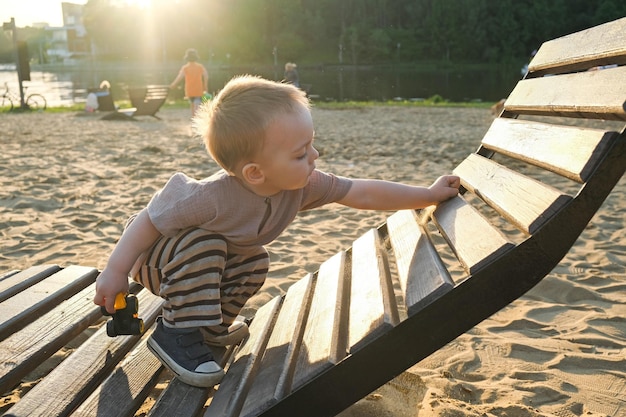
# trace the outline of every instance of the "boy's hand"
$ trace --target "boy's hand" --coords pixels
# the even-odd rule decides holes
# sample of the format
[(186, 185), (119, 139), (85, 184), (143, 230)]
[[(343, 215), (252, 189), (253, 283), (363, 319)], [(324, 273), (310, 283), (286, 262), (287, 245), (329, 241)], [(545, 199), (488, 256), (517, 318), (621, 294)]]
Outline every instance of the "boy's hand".
[(94, 303), (101, 306), (105, 306), (108, 313), (115, 314), (114, 304), (115, 298), (118, 293), (128, 293), (129, 286), (128, 281), (128, 275), (139, 256), (156, 242), (161, 235), (159, 231), (155, 228), (150, 219), (146, 208), (140, 212), (128, 226), (122, 235), (108, 261), (107, 265), (98, 277), (96, 281), (96, 294), (94, 298)]
[(438, 178), (429, 188), (433, 196), (433, 199), (439, 203), (454, 197), (458, 194), (460, 185), (460, 177), (453, 175), (446, 175)]
[(105, 268), (96, 279), (96, 293), (94, 297), (94, 302), (96, 305), (105, 306), (106, 310), (111, 314), (115, 313), (114, 302), (118, 293), (128, 293), (129, 289), (128, 278), (126, 274), (115, 273), (107, 268)]

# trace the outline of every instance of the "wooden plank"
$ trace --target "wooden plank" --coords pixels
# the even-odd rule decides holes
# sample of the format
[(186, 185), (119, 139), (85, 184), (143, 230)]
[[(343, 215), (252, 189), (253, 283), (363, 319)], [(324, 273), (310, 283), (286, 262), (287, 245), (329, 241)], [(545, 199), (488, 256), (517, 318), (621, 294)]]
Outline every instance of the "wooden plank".
[(438, 205), (432, 215), (433, 220), (448, 243), (462, 264), (469, 273), (473, 274), (494, 259), (515, 246), (498, 230), (491, 225), (488, 220), (464, 200), (462, 196), (457, 196)]
[(5, 274), (0, 282), (0, 302), (2, 302), (16, 294), (57, 272), (61, 269), (58, 265), (41, 265), (31, 267), (23, 271), (14, 271), (17, 273)]
[(399, 278), (409, 316), (416, 314), (421, 309), (452, 289), (455, 285), (449, 273), (423, 228), (419, 225), (415, 210), (403, 210), (395, 213), (387, 219), (387, 227), (391, 243), (393, 248), (397, 266)]
[[(112, 338), (106, 335), (106, 325), (102, 325), (96, 332), (27, 393), (9, 411), (15, 417), (27, 416), (34, 417), (43, 417), (66, 416), (87, 398), (98, 386), (111, 371), (138, 342), (140, 336), (123, 336)], [(162, 300), (143, 289), (138, 295), (141, 315), (147, 329), (155, 320), (161, 309)], [(128, 396), (119, 396), (116, 401), (123, 402), (127, 400)], [(91, 300), (83, 300), (87, 304), (92, 304)], [(91, 305), (92, 309), (100, 310), (97, 306)], [(65, 395), (57, 395), (60, 391)], [(103, 407), (109, 406), (103, 403)]]
[(507, 219), (528, 234), (533, 234), (558, 211), (572, 200), (570, 196), (560, 192), (552, 187), (513, 171), (491, 160), (476, 154), (471, 154), (452, 171), (460, 176), (463, 186), (481, 198)]
[(169, 86), (148, 86), (145, 92), (144, 99), (145, 101), (149, 100), (153, 100), (166, 99), (168, 95), (169, 91)]
[(132, 416), (142, 404), (156, 383), (164, 368), (160, 361), (148, 350), (146, 342), (147, 334), (133, 351), (104, 383), (96, 388), (85, 402), (79, 406), (77, 410), (72, 413), (72, 417), (109, 417)]
[(302, 339), (309, 310), (313, 285), (313, 275), (309, 273), (306, 277), (296, 282), (288, 289), (263, 357), (258, 376), (256, 377), (244, 404), (242, 416), (257, 415), (284, 397), (290, 392), (295, 363)]
[(0, 343), (0, 392), (5, 392), (20, 381), (23, 377), (55, 353), (68, 342), (102, 317), (99, 307), (95, 306), (92, 301), (95, 294), (95, 286), (91, 285), (73, 297), (65, 301), (55, 308), (18, 332), (13, 334)]
[(251, 384), (257, 373), (264, 349), (267, 344), (274, 320), (280, 306), (281, 297), (276, 297), (269, 302), (262, 306), (257, 312), (250, 327), (250, 336), (236, 355), (235, 361), (228, 370), (204, 416), (206, 417), (218, 416), (229, 417), (239, 416)]
[(519, 81), (505, 103), (505, 111), (522, 114), (567, 116), (565, 117), (585, 117), (597, 119), (626, 120), (626, 110), (625, 106), (626, 98), (626, 66), (601, 70), (529, 79)]
[(536, 72), (540, 75), (551, 69), (551, 72), (566, 72), (590, 68), (588, 67), (613, 63), (626, 64), (626, 17), (617, 20), (549, 41), (543, 43), (529, 65), (529, 72)]
[[(148, 417), (197, 417), (204, 407), (208, 398), (214, 391), (214, 387), (208, 388), (194, 387), (181, 382), (178, 378), (174, 378), (169, 383), (148, 413)], [(216, 361), (224, 368), (238, 347), (233, 345), (226, 348), (211, 347)]]
[(177, 378), (173, 378), (169, 383), (157, 401), (148, 413), (147, 417), (170, 417), (174, 416), (179, 417), (187, 416), (189, 417), (196, 416), (201, 412), (212, 389), (191, 386), (182, 382)]
[(341, 251), (322, 264), (318, 272), (311, 308), (307, 322), (302, 344), (298, 356), (293, 382), (293, 390), (297, 389), (309, 380), (340, 361), (346, 356), (347, 344), (347, 320), (349, 309), (347, 294), (349, 282), (349, 278), (346, 273), (346, 253)]
[(0, 274), (0, 283), (7, 278), (16, 274), (20, 272), (20, 270), (8, 270)]
[(350, 301), (349, 336), (348, 345), (352, 354), (368, 342), (396, 325), (400, 320), (391, 278), (387, 256), (383, 250), (380, 236), (378, 230), (371, 229), (352, 244), (352, 279)]
[(599, 130), (555, 125), (521, 120), (502, 118), (496, 118), (482, 141), (482, 145), (486, 148), (540, 167), (551, 171), (570, 179), (581, 183), (585, 182), (599, 161), (604, 156), (609, 144), (618, 133)]
[(22, 327), (49, 311), (57, 305), (95, 281), (98, 271), (94, 268), (78, 266), (69, 266), (8, 299), (0, 304), (0, 340), (4, 339)]

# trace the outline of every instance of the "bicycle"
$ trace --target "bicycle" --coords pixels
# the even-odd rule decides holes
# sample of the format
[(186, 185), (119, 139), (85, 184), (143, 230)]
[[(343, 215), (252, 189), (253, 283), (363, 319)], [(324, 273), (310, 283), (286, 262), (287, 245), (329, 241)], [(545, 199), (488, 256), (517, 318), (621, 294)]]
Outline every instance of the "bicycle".
[[(20, 103), (21, 98), (10, 90), (7, 82), (4, 82), (5, 89), (4, 93), (0, 97), (0, 109), (8, 108), (8, 111), (12, 111), (15, 107), (14, 103)], [(27, 110), (45, 110), (47, 107), (47, 102), (43, 95), (36, 93), (25, 96), (25, 105)], [(24, 93), (28, 87), (23, 87)]]

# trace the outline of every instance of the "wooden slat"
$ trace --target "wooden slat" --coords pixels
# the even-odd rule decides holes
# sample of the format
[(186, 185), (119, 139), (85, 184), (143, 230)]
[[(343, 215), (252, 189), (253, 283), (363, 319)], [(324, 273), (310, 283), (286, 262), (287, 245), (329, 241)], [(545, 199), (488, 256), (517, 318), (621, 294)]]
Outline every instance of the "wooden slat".
[(505, 102), (505, 111), (522, 114), (549, 115), (615, 120), (626, 120), (626, 82), (626, 66), (601, 70), (529, 79), (520, 81)]
[(352, 279), (350, 301), (349, 334), (349, 343), (350, 353), (354, 352), (374, 338), (396, 325), (399, 321), (399, 316), (392, 284), (387, 257), (383, 250), (379, 233), (376, 229), (372, 229), (355, 241), (352, 247)]
[(144, 337), (140, 344), (134, 348), (132, 355), (128, 356), (114, 372), (102, 385), (98, 386), (78, 409), (72, 413), (72, 417), (109, 417), (132, 416), (142, 404), (159, 377), (164, 368), (160, 361), (148, 350), (146, 342), (148, 337)]
[(77, 266), (70, 266), (44, 279), (27, 289), (0, 303), (0, 341), (28, 323), (33, 321), (66, 299), (95, 281), (98, 271), (93, 268)]
[(95, 286), (91, 285), (73, 297), (67, 300), (20, 331), (13, 334), (0, 343), (0, 392), (5, 392), (27, 374), (56, 352), (68, 342), (102, 317), (99, 307), (90, 302), (95, 294)]
[[(148, 413), (148, 417), (197, 417), (206, 403), (208, 397), (214, 393), (214, 387), (208, 388), (193, 387), (182, 382), (177, 377), (172, 379), (157, 400)], [(224, 368), (231, 358), (238, 346), (232, 345), (225, 348), (217, 347), (211, 347), (215, 361)]]
[(572, 200), (570, 196), (538, 181), (511, 170), (491, 160), (476, 154), (471, 154), (452, 171), (461, 177), (462, 185), (469, 190), (478, 195), (504, 217), (528, 234), (533, 234), (555, 213)]
[(188, 417), (197, 416), (204, 406), (209, 395), (209, 393), (212, 389), (191, 386), (181, 382), (177, 377), (170, 381), (165, 389), (154, 405), (148, 413), (147, 417), (170, 417), (174, 416), (179, 417)]
[(310, 304), (311, 294), (313, 286), (313, 275), (309, 273), (306, 277), (293, 284), (287, 292), (264, 354), (258, 376), (256, 377), (244, 404), (241, 416), (257, 415), (287, 395), (290, 391), (295, 362), (303, 335)]
[[(102, 325), (96, 333), (77, 348), (71, 355), (58, 365), (41, 381), (36, 385), (15, 405), (10, 410), (11, 415), (18, 417), (24, 416), (35, 417), (51, 417), (67, 415), (89, 396), (104, 379), (107, 374), (123, 359), (125, 354), (133, 348), (139, 339), (139, 336), (121, 336), (113, 338), (106, 335), (106, 325)], [(142, 290), (138, 295), (141, 316), (147, 328), (154, 322), (161, 309), (162, 300), (151, 294), (146, 290)], [(83, 299), (84, 304), (92, 309), (98, 309), (90, 299)], [(111, 406), (107, 402), (112, 401), (108, 396), (103, 398), (103, 409)], [(121, 403), (129, 399), (124, 396), (120, 396), (113, 401)], [(119, 384), (122, 389), (125, 384)], [(65, 395), (58, 395), (61, 391)]]
[(482, 140), (482, 145), (486, 148), (543, 168), (580, 183), (585, 182), (605, 152), (610, 142), (619, 133), (592, 129), (552, 125), (543, 123), (503, 118), (496, 118)]
[(454, 284), (446, 268), (429, 238), (418, 223), (415, 212), (411, 210), (404, 210), (393, 214), (388, 218), (387, 227), (394, 253), (398, 270), (398, 275), (403, 292), (408, 314), (413, 315), (430, 303), (453, 288)]
[(250, 328), (250, 336), (237, 354), (234, 362), (228, 370), (204, 416), (207, 417), (218, 416), (229, 417), (239, 416), (251, 384), (257, 373), (264, 349), (267, 344), (273, 323), (281, 302), (280, 296), (275, 298), (258, 309)]
[(162, 99), (167, 97), (169, 91), (169, 87), (165, 86), (157, 87), (159, 86), (155, 86), (153, 87), (149, 87), (146, 92), (145, 95), (145, 100)]
[(0, 286), (2, 282), (2, 281), (20, 272), (20, 270), (8, 270), (0, 274)]
[(346, 355), (347, 344), (348, 290), (350, 284), (346, 272), (346, 252), (339, 252), (321, 265), (317, 278), (311, 307), (301, 347), (299, 353), (293, 381), (293, 390), (297, 389), (308, 380), (342, 360)]
[(23, 271), (14, 271), (17, 273), (6, 274), (0, 282), (0, 302), (5, 300), (57, 272), (61, 269), (58, 265), (40, 265), (31, 267)]
[(475, 209), (464, 200), (462, 196), (458, 196), (440, 204), (433, 213), (432, 217), (444, 237), (462, 264), (469, 273), (474, 273), (494, 259), (515, 246), (506, 239), (500, 231), (496, 229)]
[(626, 17), (621, 19), (575, 33), (543, 43), (529, 65), (529, 72), (545, 73), (549, 69), (553, 72), (566, 72), (588, 68), (592, 66), (614, 63), (626, 63)]

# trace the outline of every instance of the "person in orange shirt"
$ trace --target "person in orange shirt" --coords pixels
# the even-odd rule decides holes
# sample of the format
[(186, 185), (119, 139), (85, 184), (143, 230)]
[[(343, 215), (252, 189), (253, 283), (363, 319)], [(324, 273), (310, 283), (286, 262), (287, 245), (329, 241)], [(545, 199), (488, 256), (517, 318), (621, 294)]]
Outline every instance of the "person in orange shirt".
[(192, 118), (194, 116), (202, 101), (202, 97), (208, 91), (208, 73), (206, 69), (202, 64), (198, 63), (198, 55), (196, 50), (191, 48), (186, 51), (184, 59), (188, 62), (182, 66), (177, 76), (170, 86), (171, 90), (184, 79), (185, 81), (185, 95), (190, 102)]

